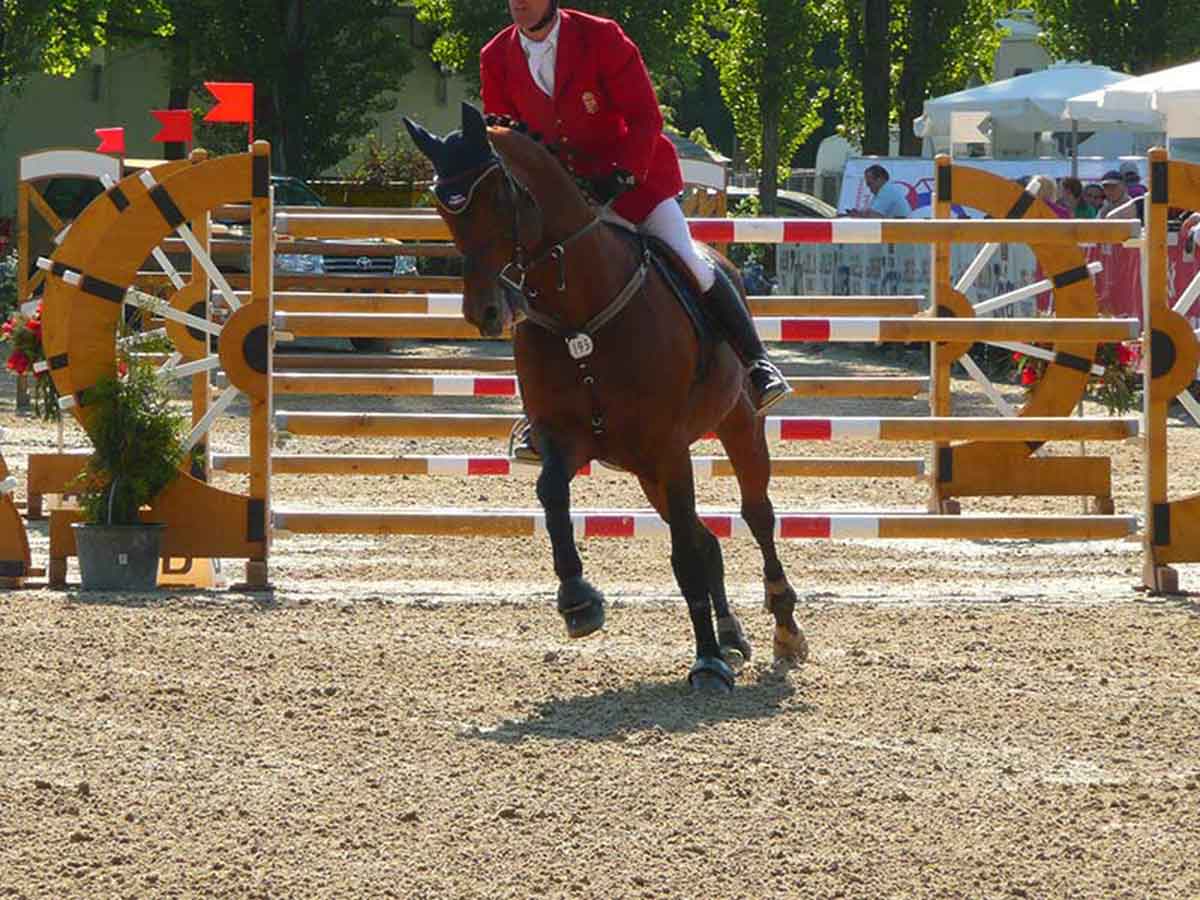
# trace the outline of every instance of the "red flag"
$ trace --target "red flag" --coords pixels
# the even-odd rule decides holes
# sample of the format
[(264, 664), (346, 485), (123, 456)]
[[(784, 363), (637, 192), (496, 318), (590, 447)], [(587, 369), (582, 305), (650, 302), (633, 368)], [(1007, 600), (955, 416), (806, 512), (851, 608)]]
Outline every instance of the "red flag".
[(100, 140), (100, 144), (96, 147), (96, 152), (105, 153), (113, 153), (123, 155), (125, 151), (125, 136), (123, 127), (95, 128), (95, 134)]
[(217, 99), (218, 103), (205, 117), (205, 122), (253, 123), (254, 89), (253, 83), (233, 83), (205, 82), (205, 86)]
[(193, 139), (193, 119), (191, 111), (186, 109), (173, 109), (169, 110), (151, 110), (151, 115), (159, 121), (163, 128), (151, 139), (155, 142), (176, 142), (191, 143)]

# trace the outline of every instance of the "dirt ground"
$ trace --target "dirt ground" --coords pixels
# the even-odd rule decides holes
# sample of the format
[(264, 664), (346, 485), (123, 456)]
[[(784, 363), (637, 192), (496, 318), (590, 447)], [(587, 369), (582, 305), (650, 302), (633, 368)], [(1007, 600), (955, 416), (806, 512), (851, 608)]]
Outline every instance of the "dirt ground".
[[(584, 541), (585, 569), (611, 601), (606, 631), (589, 641), (568, 642), (555, 608), (547, 541), (297, 536), (277, 542), (272, 561), (273, 592), (165, 591), (146, 597), (25, 589), (0, 596), (0, 897), (134, 897), (1200, 897), (1200, 604), (1193, 595), (1151, 599), (1139, 593), (1141, 547), (1136, 542), (796, 541), (782, 547), (812, 658), (791, 671), (772, 666), (756, 548), (742, 540), (725, 543), (728, 590), (757, 650), (732, 696), (693, 696), (684, 682), (694, 645), (663, 541)], [(530, 479), (277, 478), (277, 503), (291, 507), (534, 507)], [(778, 479), (773, 489), (778, 510), (924, 509), (925, 484), (902, 480)], [(14, 415), (11, 382), (0, 402), (5, 458), (21, 481), (26, 453), (55, 446), (55, 430)], [(898, 371), (878, 354), (845, 349), (791, 354), (792, 372), (837, 375)], [(1113, 454), (1116, 510), (1137, 515), (1142, 491), (1136, 443), (1086, 448)], [(792, 401), (783, 412), (800, 415), (924, 414), (921, 401)], [(1179, 493), (1195, 491), (1200, 431), (1179, 418), (1172, 429), (1172, 474)], [(578, 479), (574, 492), (578, 508), (645, 506), (632, 482)], [(780, 454), (920, 456), (920, 445), (790, 445)], [(432, 401), (283, 399), (278, 408), (430, 409)], [(1078, 499), (966, 502), (963, 511), (1081, 512)], [(488, 442), (395, 441), (357, 452), (499, 452)], [(736, 508), (736, 486), (726, 479), (698, 485), (705, 508)], [(245, 424), (235, 416), (218, 427), (217, 449), (241, 449)], [(348, 450), (350, 442), (293, 439), (286, 452)], [(987, 414), (986, 400), (962, 383), (958, 410)], [(45, 525), (30, 523), (36, 565), (45, 564)], [(439, 403), (440, 411), (512, 408), (467, 400)], [(1199, 565), (1179, 567), (1184, 588), (1200, 589)], [(67, 446), (87, 440), (69, 425)]]

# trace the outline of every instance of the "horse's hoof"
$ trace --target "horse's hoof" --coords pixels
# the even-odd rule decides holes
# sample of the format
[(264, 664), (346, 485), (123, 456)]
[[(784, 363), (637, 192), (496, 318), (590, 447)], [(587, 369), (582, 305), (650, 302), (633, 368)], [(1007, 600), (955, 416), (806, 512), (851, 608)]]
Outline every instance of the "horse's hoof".
[[(729, 617), (717, 617), (717, 635), (722, 657), (737, 671), (744, 663), (749, 662), (752, 657), (752, 647), (746, 636), (737, 617), (731, 613)], [(740, 661), (736, 666), (730, 656), (737, 656)]]
[(699, 657), (691, 668), (688, 678), (693, 691), (700, 693), (732, 693), (736, 679), (734, 671), (720, 657)]
[(774, 659), (778, 662), (784, 662), (792, 664), (802, 664), (807, 660), (809, 651), (807, 642), (803, 633), (798, 629), (794, 632), (785, 626), (777, 625), (774, 630), (773, 643)]
[(604, 599), (603, 594), (580, 576), (564, 580), (560, 585), (557, 597), (558, 610), (564, 619), (569, 637), (575, 639), (586, 637), (601, 629), (605, 622)]

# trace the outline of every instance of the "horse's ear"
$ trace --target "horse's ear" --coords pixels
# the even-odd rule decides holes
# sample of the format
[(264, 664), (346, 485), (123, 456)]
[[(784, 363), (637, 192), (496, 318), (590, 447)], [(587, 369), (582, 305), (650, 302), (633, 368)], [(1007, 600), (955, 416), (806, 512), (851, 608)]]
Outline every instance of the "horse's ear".
[(488, 141), (486, 123), (482, 114), (473, 104), (462, 102), (462, 133), (469, 146), (486, 146)]
[(419, 150), (431, 160), (436, 166), (441, 156), (442, 142), (422, 126), (414, 122), (406, 116), (403, 120), (409, 134)]

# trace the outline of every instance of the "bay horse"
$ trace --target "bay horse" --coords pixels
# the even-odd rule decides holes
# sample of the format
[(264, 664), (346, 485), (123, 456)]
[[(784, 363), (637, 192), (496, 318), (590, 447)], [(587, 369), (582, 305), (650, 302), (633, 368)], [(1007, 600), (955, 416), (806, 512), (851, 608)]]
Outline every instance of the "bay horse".
[[(775, 548), (775, 515), (768, 493), (770, 465), (762, 418), (757, 416), (745, 388), (745, 369), (725, 342), (705, 341), (634, 234), (601, 221), (568, 172), (543, 144), (518, 129), (487, 123), (476, 107), (463, 103), (461, 130), (440, 138), (406, 118), (409, 134), (435, 167), (437, 205), (464, 260), (463, 314), (486, 337), (499, 337), (514, 320), (514, 305), (525, 317), (514, 326), (513, 347), (521, 394), (543, 460), (535, 491), (544, 510), (558, 580), (557, 605), (571, 638), (584, 637), (604, 626), (604, 596), (584, 578), (570, 515), (570, 482), (579, 468), (597, 459), (635, 474), (650, 504), (669, 525), (672, 569), (688, 607), (697, 648), (688, 679), (696, 690), (732, 690), (737, 665), (750, 657), (751, 647), (726, 597), (721, 546), (697, 515), (690, 444), (715, 430), (734, 468), (741, 493), (741, 513), (763, 554), (766, 609), (773, 614), (775, 658), (799, 662), (807, 656), (807, 643), (793, 616), (796, 598)], [(743, 294), (739, 275), (727, 259), (711, 254)]]

